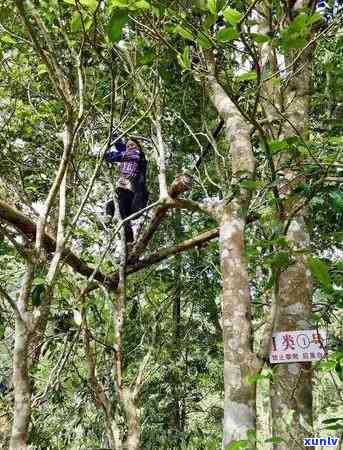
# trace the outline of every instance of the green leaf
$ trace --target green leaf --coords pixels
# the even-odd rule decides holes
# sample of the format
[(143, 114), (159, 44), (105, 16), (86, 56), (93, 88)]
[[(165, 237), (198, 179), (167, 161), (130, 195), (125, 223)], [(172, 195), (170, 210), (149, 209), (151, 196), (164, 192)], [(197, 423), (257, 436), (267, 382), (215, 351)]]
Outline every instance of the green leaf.
[(213, 15), (217, 15), (217, 1), (215, 0), (208, 0), (207, 3), (207, 8)]
[(34, 280), (34, 284), (37, 285), (44, 285), (45, 281), (46, 280), (42, 277), (36, 277)]
[(174, 33), (176, 33), (180, 35), (185, 39), (189, 40), (193, 40), (193, 36), (191, 31), (188, 29), (178, 24), (179, 25), (176, 25), (174, 29)]
[(312, 273), (315, 278), (327, 288), (331, 288), (332, 286), (330, 275), (326, 264), (324, 261), (318, 258), (311, 258), (309, 261), (309, 266)]
[(292, 22), (290, 23), (289, 28), (290, 29), (293, 31), (302, 32), (307, 31), (308, 16), (306, 13), (302, 12), (303, 13), (298, 14)]
[(1, 35), (0, 33), (0, 39), (3, 43), (8, 44), (14, 44), (16, 42), (14, 38), (13, 38), (7, 34), (2, 33)]
[(75, 11), (72, 16), (70, 27), (72, 32), (79, 32), (82, 26), (81, 16), (79, 12)]
[(116, 42), (120, 40), (122, 35), (122, 30), (128, 20), (128, 13), (127, 9), (120, 9), (118, 10), (114, 10), (111, 16), (107, 31), (108, 36), (111, 42)]
[(330, 371), (334, 369), (335, 369), (337, 362), (334, 360), (327, 360), (329, 361), (325, 361), (321, 362), (320, 367), (320, 369), (326, 372), (326, 371)]
[(128, 8), (129, 4), (127, 0), (111, 0), (109, 5), (111, 9), (112, 8)]
[(321, 422), (324, 424), (330, 424), (335, 423), (339, 421), (343, 421), (343, 417), (336, 417), (334, 418), (326, 419)]
[(297, 49), (301, 49), (305, 47), (307, 43), (307, 39), (303, 37), (292, 37), (285, 39), (283, 42), (285, 49), (290, 49), (292, 48)]
[(93, 21), (90, 17), (86, 17), (84, 21), (84, 25), (85, 31), (89, 31), (89, 30), (91, 27), (93, 23)]
[(283, 140), (273, 140), (269, 142), (269, 147), (272, 153), (274, 154), (280, 152), (280, 151), (288, 149), (289, 146), (287, 141)]
[(178, 59), (180, 64), (183, 68), (185, 70), (190, 70), (191, 68), (190, 54), (189, 47), (185, 47), (183, 52), (182, 55), (183, 56), (178, 55)]
[(335, 210), (339, 213), (343, 213), (343, 193), (339, 191), (335, 191), (337, 192), (332, 192), (329, 194), (331, 199), (331, 202)]
[(259, 380), (266, 379), (272, 379), (273, 377), (273, 369), (269, 368), (264, 368), (260, 373), (256, 373), (247, 377), (247, 383), (251, 385), (256, 384)]
[(212, 47), (212, 43), (208, 36), (207, 38), (207, 36), (206, 33), (202, 32), (198, 32), (197, 37), (197, 42), (201, 48), (206, 49), (208, 49)]
[(226, 20), (232, 25), (236, 25), (241, 19), (241, 13), (235, 9), (230, 8), (226, 8), (228, 9), (224, 10), (223, 14)]
[(75, 5), (75, 0), (64, 0), (64, 3), (72, 5)]
[(150, 4), (145, 0), (141, 0), (137, 1), (131, 5), (130, 5), (129, 9), (131, 10), (146, 9), (150, 9)]
[(248, 442), (247, 440), (238, 440), (233, 442), (226, 447), (225, 450), (238, 450), (243, 449), (247, 446)]
[(143, 54), (138, 58), (137, 63), (140, 65), (147, 65), (151, 64), (154, 60), (155, 59), (155, 55), (154, 51), (150, 48), (146, 49), (145, 49)]
[(204, 23), (204, 27), (207, 31), (211, 26), (213, 26), (216, 21), (216, 16), (211, 14), (206, 17)]
[(37, 67), (37, 71), (38, 75), (41, 75), (48, 72), (47, 68), (45, 64), (39, 64)]
[(251, 36), (254, 41), (258, 43), (263, 43), (271, 41), (271, 37), (265, 34), (259, 33), (251, 33)]
[(3, 339), (5, 335), (5, 327), (4, 323), (1, 322), (0, 325), (0, 339)]
[(253, 180), (244, 180), (240, 182), (240, 186), (246, 189), (251, 190), (256, 190), (259, 186), (260, 188), (260, 182)]
[(97, 8), (98, 4), (98, 0), (79, 0), (81, 4), (89, 8), (93, 11), (95, 11)]
[(239, 33), (237, 32), (235, 28), (231, 27), (227, 27), (218, 31), (217, 36), (217, 40), (220, 42), (227, 42), (232, 41), (238, 38), (239, 37)]
[(252, 70), (252, 71), (247, 72), (240, 75), (236, 77), (236, 80), (239, 81), (247, 81), (256, 80), (257, 76), (256, 71)]
[(45, 289), (44, 284), (39, 284), (35, 286), (32, 293), (32, 302), (33, 306), (37, 307), (43, 303), (44, 299)]
[(288, 251), (280, 251), (278, 252), (274, 252), (270, 259), (271, 266), (275, 269), (286, 269), (289, 265), (290, 260)]
[(322, 18), (322, 14), (321, 13), (317, 11), (308, 18), (308, 24), (311, 25), (316, 22), (319, 21), (320, 21), (324, 18)]

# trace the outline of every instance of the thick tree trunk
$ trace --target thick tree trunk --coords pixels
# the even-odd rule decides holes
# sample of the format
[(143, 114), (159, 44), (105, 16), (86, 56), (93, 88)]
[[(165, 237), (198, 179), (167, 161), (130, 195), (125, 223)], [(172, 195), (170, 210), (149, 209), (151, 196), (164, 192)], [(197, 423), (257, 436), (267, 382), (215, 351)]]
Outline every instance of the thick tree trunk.
[[(273, 435), (283, 438), (284, 442), (273, 446), (275, 450), (288, 450), (290, 445), (292, 449), (299, 450), (303, 449), (303, 439), (311, 434), (312, 424), (312, 372), (310, 363), (279, 364), (275, 370), (275, 377), (271, 393), (273, 420)], [(309, 319), (312, 307), (312, 290), (311, 275), (305, 255), (292, 253), (293, 263), (285, 270), (281, 272), (279, 280), (278, 295), (279, 312), (276, 323), (276, 331), (300, 330), (311, 328)], [(292, 82), (285, 96), (285, 114), (288, 120), (284, 123), (281, 135), (284, 139), (293, 135), (306, 141), (308, 137), (309, 111), (310, 69), (311, 48), (303, 54), (300, 63), (303, 68)], [(303, 208), (291, 221), (287, 233), (287, 239), (292, 250), (309, 251), (309, 237), (305, 229)], [(281, 197), (290, 194), (302, 180), (301, 173), (290, 168), (291, 160), (290, 155), (283, 155), (277, 165), (282, 169), (287, 182), (280, 190)], [(291, 208), (297, 205), (285, 206), (285, 215), (287, 219), (291, 213)]]
[[(279, 86), (271, 80), (264, 83), (262, 89), (262, 104), (269, 128), (269, 134), (274, 139), (284, 139), (290, 137), (296, 137), (305, 142), (308, 138), (310, 85), (311, 73), (311, 59), (313, 48), (309, 47), (301, 52), (300, 58), (298, 52), (290, 49), (285, 56), (286, 66), (290, 68), (289, 83), (283, 88), (282, 95)], [(312, 422), (312, 389), (310, 364), (303, 363), (277, 364), (274, 369), (275, 375), (271, 388), (271, 398), (273, 429), (273, 436), (282, 438), (283, 442), (274, 445), (274, 450), (303, 449), (303, 438), (311, 434)], [(285, 331), (306, 329), (310, 328), (309, 319), (311, 311), (312, 292), (311, 277), (305, 256), (292, 251), (309, 249), (309, 238), (305, 230), (303, 209), (291, 220), (286, 236), (291, 250), (290, 256), (293, 261), (289, 267), (281, 272), (278, 280), (277, 293), (278, 313), (275, 324), (275, 331)], [(288, 196), (301, 181), (301, 165), (295, 168), (294, 156), (282, 152), (274, 161), (280, 182), (278, 188), (281, 201)], [(265, 68), (276, 74), (279, 69), (275, 50), (268, 41), (260, 46), (260, 66), (262, 72)], [(257, 14), (260, 33), (270, 33), (272, 9), (265, 4), (258, 6), (263, 14)], [(282, 213), (279, 218), (285, 221), (289, 220), (293, 208), (297, 206), (287, 201), (282, 204)], [(310, 2), (306, 0), (301, 4), (296, 2), (297, 7), (304, 7)], [(294, 65), (295, 58), (298, 62)]]
[[(274, 450), (288, 450), (290, 447), (295, 450), (303, 450), (303, 437), (309, 437), (312, 426), (312, 396), (311, 363), (292, 363), (290, 364), (279, 364), (274, 368), (275, 376), (271, 392), (273, 419), (273, 436), (282, 438), (284, 442), (274, 445)], [(311, 278), (305, 256), (297, 256), (295, 262), (282, 273), (279, 280), (279, 313), (276, 327), (277, 331), (309, 329), (308, 319), (311, 312), (312, 289)], [(301, 248), (306, 249), (308, 245), (308, 237), (304, 229), (303, 217), (299, 216), (292, 221), (287, 235), (290, 245), (297, 249)]]
[(132, 394), (129, 389), (125, 388), (121, 391), (120, 397), (121, 403), (125, 412), (126, 419), (127, 423), (127, 435), (123, 447), (124, 450), (138, 450), (140, 447), (140, 419), (137, 406)]
[(250, 316), (250, 296), (247, 266), (244, 254), (244, 232), (245, 222), (240, 213), (240, 205), (236, 204), (234, 208), (230, 207), (224, 212), (220, 226), (220, 253), (223, 289), (223, 331), (224, 353), (224, 383), (225, 389), (223, 442), (224, 448), (235, 440), (245, 438), (247, 430), (255, 428), (256, 417), (255, 404), (256, 388), (255, 384), (247, 384), (247, 377), (253, 373), (255, 368), (255, 358), (252, 352), (252, 334)]
[(223, 309), (224, 380), (224, 410), (223, 443), (224, 448), (236, 440), (245, 439), (247, 430), (255, 428), (256, 418), (256, 395), (255, 386), (247, 384), (247, 377), (256, 371), (256, 358), (252, 351), (252, 336), (250, 312), (250, 293), (244, 243), (244, 232), (246, 221), (246, 212), (250, 201), (249, 193), (238, 185), (242, 178), (252, 178), (255, 167), (255, 160), (252, 150), (250, 139), (250, 126), (214, 76), (208, 76), (206, 81), (211, 101), (225, 122), (225, 128), (230, 146), (230, 152), (232, 164), (232, 184), (237, 189), (231, 202), (225, 203), (215, 214), (220, 226), (220, 257), (223, 285), (222, 305)]

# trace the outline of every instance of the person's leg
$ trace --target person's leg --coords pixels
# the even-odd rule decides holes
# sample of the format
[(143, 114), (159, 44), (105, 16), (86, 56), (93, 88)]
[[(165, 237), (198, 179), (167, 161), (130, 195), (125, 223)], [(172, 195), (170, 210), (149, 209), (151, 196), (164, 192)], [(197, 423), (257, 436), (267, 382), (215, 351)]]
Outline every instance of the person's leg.
[[(132, 214), (132, 203), (134, 195), (132, 191), (127, 189), (119, 188), (117, 189), (119, 208), (120, 214), (122, 219), (124, 219)], [(124, 225), (126, 240), (128, 243), (134, 241), (133, 233), (130, 221), (124, 223)]]
[(106, 215), (112, 217), (113, 219), (115, 209), (114, 205), (114, 201), (112, 200), (111, 200), (106, 203), (105, 208)]

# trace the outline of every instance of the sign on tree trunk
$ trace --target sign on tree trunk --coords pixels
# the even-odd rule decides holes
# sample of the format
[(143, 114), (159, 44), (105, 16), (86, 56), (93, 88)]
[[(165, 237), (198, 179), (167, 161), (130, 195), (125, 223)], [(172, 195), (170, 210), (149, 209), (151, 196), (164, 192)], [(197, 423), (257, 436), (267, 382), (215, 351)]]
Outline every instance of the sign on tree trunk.
[(284, 363), (310, 361), (315, 361), (323, 359), (327, 354), (327, 338), (325, 329), (318, 330), (285, 331), (273, 333), (270, 354), (270, 363)]

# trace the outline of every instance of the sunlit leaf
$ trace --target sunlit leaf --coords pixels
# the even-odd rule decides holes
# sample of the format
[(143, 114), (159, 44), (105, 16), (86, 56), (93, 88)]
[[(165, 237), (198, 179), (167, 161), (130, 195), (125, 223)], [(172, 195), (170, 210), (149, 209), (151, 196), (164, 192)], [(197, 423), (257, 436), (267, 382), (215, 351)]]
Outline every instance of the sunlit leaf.
[(247, 81), (256, 80), (257, 76), (256, 71), (252, 70), (252, 71), (247, 72), (240, 75), (236, 77), (236, 80), (239, 81)]
[(98, 4), (98, 0), (79, 0), (79, 1), (82, 5), (87, 7), (94, 11), (97, 9)]
[(131, 10), (146, 9), (150, 9), (150, 5), (148, 1), (144, 0), (140, 0), (138, 1), (137, 1), (131, 5), (130, 4), (130, 8)]
[(208, 0), (207, 3), (207, 7), (210, 12), (214, 15), (218, 14), (217, 13), (217, 4), (216, 0)]
[(228, 9), (224, 10), (223, 14), (226, 20), (232, 25), (236, 25), (241, 19), (241, 13), (235, 9), (230, 8), (226, 8)]
[(82, 26), (81, 16), (79, 12), (75, 11), (72, 16), (70, 27), (72, 32), (79, 32)]
[(245, 449), (248, 443), (248, 441), (246, 440), (238, 440), (233, 442), (226, 447), (225, 446), (225, 450), (236, 450)]

